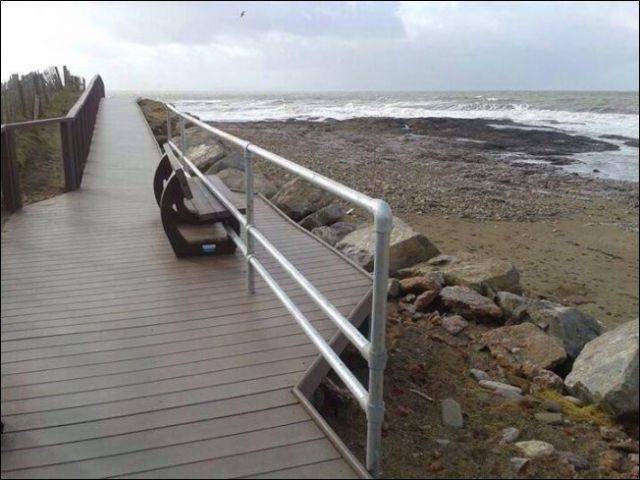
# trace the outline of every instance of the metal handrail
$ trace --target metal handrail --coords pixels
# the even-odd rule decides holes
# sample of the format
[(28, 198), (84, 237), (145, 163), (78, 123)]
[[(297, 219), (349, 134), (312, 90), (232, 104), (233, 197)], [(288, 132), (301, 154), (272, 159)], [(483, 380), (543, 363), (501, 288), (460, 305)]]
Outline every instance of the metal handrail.
[[(228, 234), (246, 258), (248, 271), (247, 276), (247, 287), (249, 292), (254, 293), (254, 272), (259, 274), (298, 323), (367, 414), (367, 468), (372, 475), (379, 476), (381, 452), (381, 433), (384, 414), (383, 389), (383, 376), (386, 360), (385, 334), (390, 232), (393, 226), (393, 219), (390, 208), (385, 201), (372, 198), (271, 152), (205, 123), (190, 115), (179, 111), (172, 105), (165, 103), (167, 110), (167, 133), (169, 146), (237, 220), (242, 228), (243, 238), (239, 237), (231, 228), (227, 229)], [(279, 166), (314, 185), (366, 210), (373, 215), (376, 235), (374, 259), (372, 310), (370, 326), (370, 339), (365, 338), (304, 276), (254, 225), (252, 155)], [(186, 155), (187, 143), (185, 131), (188, 122), (244, 150), (245, 166), (246, 215), (242, 214), (191, 161)], [(299, 285), (332, 321), (368, 362), (369, 370), (369, 386), (365, 388), (303, 314), (255, 256), (254, 241), (259, 243)], [(180, 117), (180, 147), (171, 141), (171, 113)]]

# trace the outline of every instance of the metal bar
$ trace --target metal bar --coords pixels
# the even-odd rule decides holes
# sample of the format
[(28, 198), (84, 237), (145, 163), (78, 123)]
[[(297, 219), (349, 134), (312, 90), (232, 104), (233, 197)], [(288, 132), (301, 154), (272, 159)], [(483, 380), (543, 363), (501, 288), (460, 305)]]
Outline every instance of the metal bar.
[(167, 141), (171, 140), (172, 134), (170, 110), (168, 109), (167, 108), (166, 125), (167, 137)]
[[(367, 391), (330, 346), (311, 324), (301, 311), (299, 310), (290, 298), (282, 289), (254, 255), (249, 255), (248, 258), (252, 266), (260, 275), (285, 307), (293, 316), (312, 342), (317, 348), (358, 402), (361, 407), (366, 411), (369, 400), (369, 395)], [(242, 251), (247, 252), (246, 246), (242, 244), (242, 240), (238, 236), (232, 229), (227, 227), (227, 232), (230, 237)]]
[(187, 149), (186, 148), (186, 121), (184, 117), (181, 117), (180, 120), (180, 150), (186, 154)]
[(223, 195), (217, 189), (201, 171), (177, 148), (173, 142), (168, 142), (171, 148), (175, 151), (187, 165), (193, 173), (201, 179), (203, 183), (214, 195), (234, 216), (246, 232), (247, 238), (252, 237), (256, 239), (272, 256), (289, 275), (301, 286), (310, 297), (334, 323), (359, 351), (367, 361), (370, 356), (370, 342), (332, 305), (330, 301), (309, 282), (286, 258), (271, 242), (258, 231), (254, 225), (248, 225), (247, 218)]
[[(246, 215), (247, 227), (250, 227), (254, 225), (254, 181), (253, 168), (251, 154), (247, 148), (244, 151), (245, 177), (246, 209)], [(249, 260), (247, 263), (247, 289), (250, 294), (255, 293), (255, 272)], [(247, 248), (247, 256), (253, 255), (255, 251), (253, 235), (247, 234), (247, 229), (245, 226), (245, 240)]]
[[(380, 476), (382, 428), (384, 416), (383, 384), (384, 370), (387, 362), (386, 343), (386, 316), (388, 281), (390, 233), (393, 227), (390, 208), (384, 202), (380, 207), (380, 214), (375, 223), (376, 239), (374, 263), (374, 279), (370, 333), (371, 347), (371, 356), (369, 360), (369, 403), (366, 410), (367, 414), (367, 436), (366, 459), (367, 468), (375, 478)], [(388, 211), (384, 214), (385, 206)]]

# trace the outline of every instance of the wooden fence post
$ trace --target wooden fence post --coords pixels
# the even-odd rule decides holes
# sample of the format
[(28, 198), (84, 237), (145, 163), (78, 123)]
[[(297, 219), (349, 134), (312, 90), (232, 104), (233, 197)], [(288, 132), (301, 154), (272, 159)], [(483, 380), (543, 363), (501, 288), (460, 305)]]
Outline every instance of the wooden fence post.
[(22, 208), (22, 201), (16, 153), (15, 140), (14, 132), (10, 128), (6, 128), (1, 135), (1, 172), (2, 192), (4, 203), (4, 207), (7, 212), (12, 213)]
[(77, 189), (78, 176), (76, 166), (76, 158), (75, 145), (73, 139), (72, 132), (73, 128), (72, 121), (64, 121), (60, 123), (60, 129), (62, 152), (62, 156), (64, 171), (66, 191), (72, 191)]

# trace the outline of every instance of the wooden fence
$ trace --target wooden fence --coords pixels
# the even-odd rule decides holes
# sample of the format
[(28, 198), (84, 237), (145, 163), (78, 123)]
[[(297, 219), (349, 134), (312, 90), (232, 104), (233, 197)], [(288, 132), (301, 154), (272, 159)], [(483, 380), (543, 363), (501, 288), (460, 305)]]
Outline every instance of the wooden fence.
[(64, 89), (75, 91), (84, 91), (85, 83), (83, 78), (71, 74), (65, 65), (63, 69), (63, 75), (61, 76), (58, 68), (53, 66), (42, 72), (32, 72), (21, 76), (17, 74), (11, 75), (7, 81), (2, 83), (1, 89), (2, 103), (2, 124), (26, 120), (39, 119), (44, 106), (48, 105), (56, 93)]
[(7, 212), (13, 212), (19, 210), (22, 206), (22, 198), (16, 154), (15, 134), (19, 129), (52, 124), (60, 124), (62, 152), (66, 191), (71, 191), (79, 188), (90, 146), (100, 101), (105, 95), (104, 85), (100, 76), (96, 74), (75, 104), (64, 117), (35, 120), (2, 124), (1, 131), (1, 174), (3, 206)]

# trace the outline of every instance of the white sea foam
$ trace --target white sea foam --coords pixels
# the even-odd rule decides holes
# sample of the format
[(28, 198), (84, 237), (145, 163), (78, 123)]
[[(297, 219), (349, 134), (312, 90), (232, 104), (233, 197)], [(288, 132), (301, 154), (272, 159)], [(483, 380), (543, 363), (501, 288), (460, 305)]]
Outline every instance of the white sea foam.
[[(484, 94), (459, 93), (319, 94), (239, 94), (176, 96), (171, 98), (179, 109), (195, 114), (205, 121), (220, 122), (244, 122), (266, 120), (288, 120), (293, 119), (319, 121), (330, 119), (342, 120), (366, 117), (416, 118), (425, 117), (477, 118), (507, 120), (538, 128), (562, 130), (567, 133), (598, 138), (604, 135), (616, 135), (638, 139), (639, 134), (638, 93), (556, 92), (509, 92)], [(609, 178), (638, 181), (638, 149), (626, 146), (622, 141), (606, 140), (621, 146), (619, 151), (581, 155), (577, 158), (584, 163), (567, 167), (571, 171), (593, 174)]]

